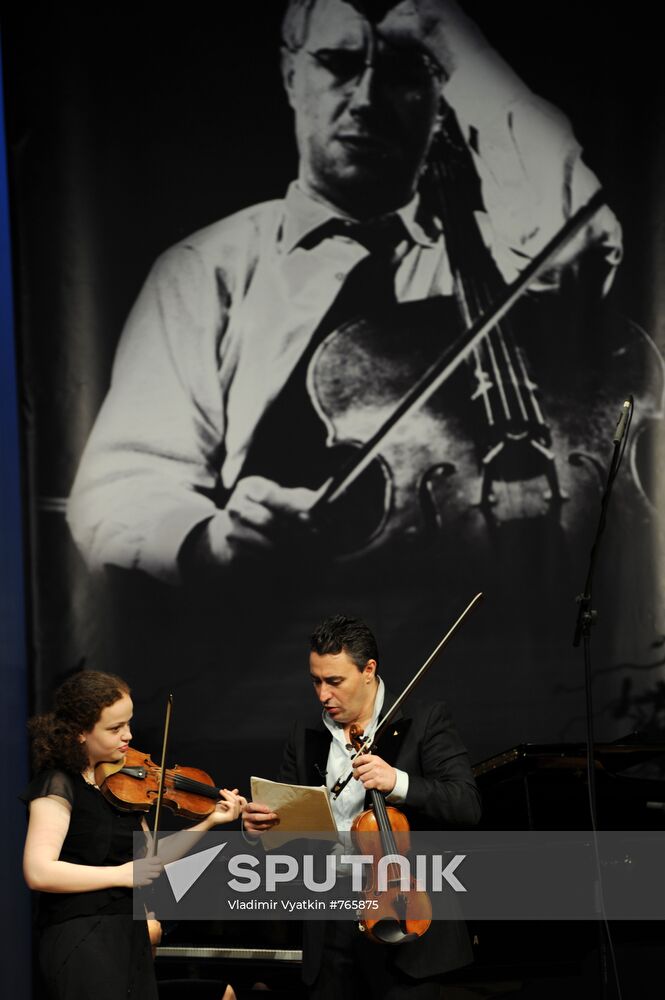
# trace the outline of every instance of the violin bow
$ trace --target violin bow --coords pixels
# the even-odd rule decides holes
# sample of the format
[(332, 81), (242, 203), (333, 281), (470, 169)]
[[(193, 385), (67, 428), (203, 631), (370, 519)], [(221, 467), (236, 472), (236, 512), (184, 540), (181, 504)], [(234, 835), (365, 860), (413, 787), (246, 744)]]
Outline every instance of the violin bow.
[(533, 282), (542, 276), (571, 241), (580, 233), (606, 201), (603, 190), (599, 189), (564, 225), (532, 260), (514, 282), (506, 286), (493, 305), (481, 313), (476, 319), (439, 357), (405, 394), (390, 416), (359, 450), (356, 457), (337, 474), (329, 478), (319, 489), (310, 513), (314, 513), (319, 507), (339, 499), (378, 454), (386, 438), (399, 422), (425, 403), (454, 372), (496, 325), (504, 318)]
[(159, 830), (159, 824), (162, 804), (166, 765), (166, 757), (170, 727), (173, 705), (173, 694), (169, 693), (167, 700), (164, 728), (159, 783), (154, 821), (152, 835), (152, 841), (151, 856), (156, 855)]
[[(388, 711), (382, 718), (372, 738), (365, 737), (363, 741), (365, 745), (352, 756), (352, 761), (359, 754), (368, 752), (367, 744), (371, 742), (372, 746), (376, 744), (405, 701), (423, 677), (432, 664), (460, 627), (462, 623), (483, 598), (484, 594), (480, 591), (472, 599), (434, 649), (394, 702)], [(338, 780), (332, 788), (332, 795), (336, 799), (353, 776), (352, 770), (343, 780)]]

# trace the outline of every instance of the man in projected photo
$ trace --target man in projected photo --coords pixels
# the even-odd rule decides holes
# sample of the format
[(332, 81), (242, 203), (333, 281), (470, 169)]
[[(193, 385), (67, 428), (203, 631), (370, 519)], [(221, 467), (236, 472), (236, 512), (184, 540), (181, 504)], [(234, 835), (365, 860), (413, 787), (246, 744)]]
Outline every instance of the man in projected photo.
[[(290, 0), (283, 23), (283, 80), (293, 113), (300, 161), (299, 175), (283, 199), (250, 207), (193, 235), (165, 253), (155, 265), (129, 317), (117, 351), (111, 386), (87, 445), (70, 500), (69, 521), (74, 538), (92, 569), (109, 565), (137, 569), (169, 583), (204, 569), (227, 570), (308, 539), (313, 492), (327, 477), (319, 457), (327, 430), (311, 406), (307, 378), (310, 358), (329, 333), (359, 310), (392, 299), (400, 303), (437, 299), (452, 302), (455, 288), (443, 223), (420, 190), (428, 156), (448, 108), (453, 110), (481, 185), (482, 209), (475, 214), (485, 247), (505, 282), (513, 279), (598, 186), (563, 115), (530, 92), (455, 3), (444, 0), (365, 4), (333, 0)], [(556, 291), (564, 274), (591, 259), (595, 298), (606, 288), (620, 256), (620, 229), (610, 210), (603, 209), (536, 290)]]

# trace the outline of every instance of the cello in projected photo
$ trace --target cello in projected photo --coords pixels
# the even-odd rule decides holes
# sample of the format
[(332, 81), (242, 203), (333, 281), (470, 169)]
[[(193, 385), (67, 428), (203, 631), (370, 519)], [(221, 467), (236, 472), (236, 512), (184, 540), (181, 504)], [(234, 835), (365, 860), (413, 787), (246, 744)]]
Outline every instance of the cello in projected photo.
[[(628, 386), (637, 398), (638, 425), (630, 446), (631, 474), (624, 495), (644, 518), (653, 508), (642, 460), (647, 437), (664, 414), (665, 364), (654, 342), (635, 324), (612, 317), (596, 305), (571, 330), (572, 310), (552, 302), (552, 321), (559, 324), (550, 338), (542, 331), (544, 305), (527, 301), (530, 287), (547, 287), (548, 276), (565, 265), (587, 224), (605, 201), (601, 191), (582, 207), (511, 285), (507, 285), (483, 240), (477, 221), (483, 210), (479, 181), (452, 111), (447, 114), (442, 137), (433, 146), (426, 189), (442, 221), (454, 279), (456, 316), (443, 299), (395, 305), (372, 316), (354, 319), (329, 335), (314, 353), (307, 381), (313, 406), (325, 427), (334, 471), (320, 490), (314, 510), (326, 517), (332, 509), (337, 545), (346, 525), (354, 525), (345, 543), (348, 551), (378, 547), (390, 536), (413, 538), (464, 534), (465, 539), (485, 538), (501, 525), (523, 521), (546, 521), (568, 533), (583, 530), (602, 490), (606, 451)], [(559, 295), (576, 295), (572, 285), (584, 276), (577, 273)], [(538, 361), (537, 373), (529, 357), (530, 347)], [(584, 272), (584, 258), (575, 267)]]

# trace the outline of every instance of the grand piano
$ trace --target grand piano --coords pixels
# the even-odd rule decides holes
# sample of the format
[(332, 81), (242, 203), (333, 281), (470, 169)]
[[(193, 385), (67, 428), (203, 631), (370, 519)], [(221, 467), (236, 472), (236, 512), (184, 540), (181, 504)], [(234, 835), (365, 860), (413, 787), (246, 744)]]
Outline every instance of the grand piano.
[[(586, 745), (579, 743), (519, 744), (475, 765), (473, 771), (483, 799), (482, 828), (490, 830), (585, 830), (590, 828)], [(596, 743), (594, 752), (599, 830), (665, 830), (665, 742), (647, 742), (641, 734), (635, 733), (614, 743)]]

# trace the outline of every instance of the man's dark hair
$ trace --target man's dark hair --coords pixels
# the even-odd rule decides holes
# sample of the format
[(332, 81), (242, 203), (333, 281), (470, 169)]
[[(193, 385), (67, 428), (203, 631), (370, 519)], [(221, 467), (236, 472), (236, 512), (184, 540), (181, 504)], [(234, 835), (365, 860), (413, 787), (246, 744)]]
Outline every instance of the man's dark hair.
[(366, 624), (362, 620), (341, 615), (335, 615), (324, 620), (313, 632), (310, 646), (311, 650), (319, 655), (336, 654), (345, 651), (359, 669), (363, 670), (368, 660), (373, 658), (378, 664), (379, 660), (378, 648), (374, 635)]

